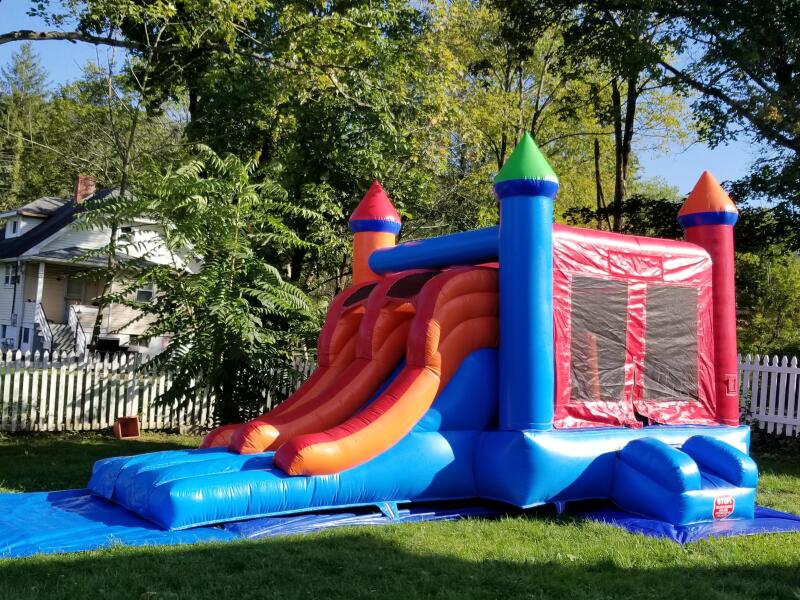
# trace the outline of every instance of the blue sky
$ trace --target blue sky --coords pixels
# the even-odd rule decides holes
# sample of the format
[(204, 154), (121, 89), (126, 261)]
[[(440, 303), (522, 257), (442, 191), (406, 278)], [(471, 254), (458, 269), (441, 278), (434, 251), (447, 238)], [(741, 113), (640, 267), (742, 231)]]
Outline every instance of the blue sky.
[[(676, 143), (666, 152), (640, 151), (638, 155), (644, 177), (658, 177), (677, 188), (682, 193), (688, 193), (704, 169), (710, 170), (719, 181), (735, 180), (744, 175), (755, 156), (755, 151), (750, 143), (743, 141), (713, 150), (701, 143), (694, 143), (684, 147)], [(50, 77), (50, 84), (55, 85), (78, 78), (86, 61), (105, 55), (106, 50), (86, 44), (57, 41), (36, 42), (34, 47)], [(0, 29), (7, 31), (21, 29), (39, 30), (44, 28), (43, 22), (25, 15), (29, 2), (25, 0), (0, 0)], [(20, 44), (13, 43), (0, 45), (0, 65), (5, 65)]]

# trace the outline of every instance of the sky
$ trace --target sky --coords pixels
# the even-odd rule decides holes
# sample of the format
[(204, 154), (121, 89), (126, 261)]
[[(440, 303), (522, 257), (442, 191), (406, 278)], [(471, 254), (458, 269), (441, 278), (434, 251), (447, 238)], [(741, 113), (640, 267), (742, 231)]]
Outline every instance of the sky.
[[(755, 157), (756, 150), (746, 140), (713, 149), (698, 141), (687, 145), (674, 144), (666, 151), (641, 150), (637, 153), (643, 178), (657, 177), (677, 188), (682, 195), (688, 193), (704, 170), (708, 170), (721, 182), (732, 181), (744, 176)], [(54, 86), (79, 78), (84, 64), (89, 60), (105, 56), (105, 49), (82, 43), (72, 43), (64, 41), (44, 41), (35, 43), (34, 47), (50, 77), (49, 83)], [(45, 28), (43, 22), (25, 15), (30, 3), (25, 0), (0, 0), (0, 32), (22, 29), (41, 30)], [(0, 65), (7, 64), (11, 56), (19, 47), (19, 43), (0, 44)]]

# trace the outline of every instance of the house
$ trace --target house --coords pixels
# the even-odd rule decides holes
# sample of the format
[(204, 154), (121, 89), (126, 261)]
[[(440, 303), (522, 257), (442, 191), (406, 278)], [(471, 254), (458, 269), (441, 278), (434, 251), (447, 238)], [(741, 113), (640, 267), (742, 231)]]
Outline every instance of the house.
[[(102, 292), (105, 283), (99, 270), (108, 259), (90, 253), (109, 244), (111, 229), (89, 229), (77, 226), (76, 217), (83, 204), (119, 193), (116, 189), (95, 190), (95, 178), (81, 175), (76, 179), (74, 196), (68, 199), (45, 197), (0, 214), (5, 223), (0, 235), (0, 347), (5, 350), (40, 351), (76, 351), (82, 354), (89, 347), (135, 351), (151, 355), (156, 354), (166, 347), (168, 339), (161, 337), (145, 340), (141, 337), (152, 321), (133, 308), (118, 304), (104, 305), (99, 320), (99, 333), (96, 337), (99, 306), (95, 300)], [(133, 244), (125, 244), (126, 257), (161, 264), (175, 265), (176, 257), (167, 251), (157, 224), (145, 220), (122, 224), (117, 234)], [(154, 296), (155, 290), (150, 287), (136, 290), (136, 300), (146, 302)]]

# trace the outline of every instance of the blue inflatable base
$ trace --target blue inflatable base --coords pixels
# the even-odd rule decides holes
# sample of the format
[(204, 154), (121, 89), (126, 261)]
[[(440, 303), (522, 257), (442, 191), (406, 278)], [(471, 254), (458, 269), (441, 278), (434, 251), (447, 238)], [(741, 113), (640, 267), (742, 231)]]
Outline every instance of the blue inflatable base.
[(756, 506), (753, 519), (723, 519), (679, 526), (663, 521), (642, 517), (611, 507), (605, 507), (570, 513), (576, 517), (617, 526), (633, 533), (671, 540), (681, 544), (685, 544), (709, 538), (713, 538), (787, 532), (800, 532), (800, 516), (763, 507)]

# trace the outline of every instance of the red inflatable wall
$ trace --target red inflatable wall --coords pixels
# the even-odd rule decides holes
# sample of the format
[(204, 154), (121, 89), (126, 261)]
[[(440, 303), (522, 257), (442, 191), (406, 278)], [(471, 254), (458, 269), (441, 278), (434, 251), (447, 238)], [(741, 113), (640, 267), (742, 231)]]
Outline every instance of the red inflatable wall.
[(705, 249), (683, 242), (623, 235), (556, 225), (554, 231), (554, 310), (556, 373), (555, 428), (568, 428), (610, 425), (636, 427), (651, 424), (715, 424), (711, 279), (711, 260)]

